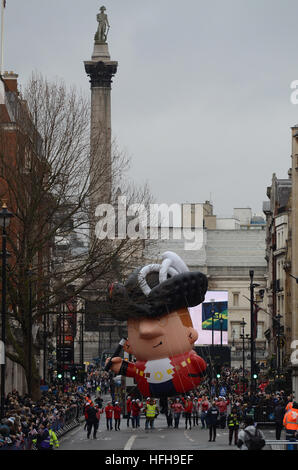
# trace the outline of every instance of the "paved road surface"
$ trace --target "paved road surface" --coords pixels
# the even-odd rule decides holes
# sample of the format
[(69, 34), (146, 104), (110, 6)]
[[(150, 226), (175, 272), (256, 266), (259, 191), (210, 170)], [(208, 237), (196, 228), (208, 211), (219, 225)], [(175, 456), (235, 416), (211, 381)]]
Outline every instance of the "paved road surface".
[[(146, 431), (145, 429), (145, 417), (141, 418), (140, 428), (134, 429), (127, 427), (126, 419), (121, 419), (120, 431), (113, 430), (109, 431), (106, 428), (106, 422), (104, 413), (101, 418), (96, 440), (93, 439), (91, 434), (90, 439), (87, 439), (87, 433), (84, 429), (84, 422), (79, 426), (62, 437), (60, 443), (60, 450), (167, 450), (185, 450), (189, 451), (200, 450), (234, 450), (238, 447), (228, 445), (228, 429), (217, 429), (217, 438), (215, 442), (208, 442), (209, 438), (209, 431), (198, 426), (185, 430), (184, 417), (180, 421), (180, 426), (178, 429), (168, 428), (165, 416), (160, 414), (155, 421), (155, 429)], [(264, 430), (267, 439), (274, 439), (276, 434), (272, 428)]]

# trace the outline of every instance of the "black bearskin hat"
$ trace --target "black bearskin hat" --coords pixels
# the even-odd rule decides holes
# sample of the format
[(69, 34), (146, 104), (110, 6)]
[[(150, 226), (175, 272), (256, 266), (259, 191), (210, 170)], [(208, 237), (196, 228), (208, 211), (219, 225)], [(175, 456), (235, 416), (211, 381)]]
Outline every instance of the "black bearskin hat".
[(158, 317), (183, 308), (193, 307), (203, 302), (208, 285), (207, 277), (202, 272), (190, 272), (184, 262), (174, 252), (166, 252), (162, 255), (163, 259), (162, 265), (152, 264), (141, 268), (137, 268), (128, 278), (125, 284), (115, 283), (110, 286), (108, 296), (110, 304), (109, 312), (116, 320), (123, 321), (130, 318), (147, 317), (151, 318)]

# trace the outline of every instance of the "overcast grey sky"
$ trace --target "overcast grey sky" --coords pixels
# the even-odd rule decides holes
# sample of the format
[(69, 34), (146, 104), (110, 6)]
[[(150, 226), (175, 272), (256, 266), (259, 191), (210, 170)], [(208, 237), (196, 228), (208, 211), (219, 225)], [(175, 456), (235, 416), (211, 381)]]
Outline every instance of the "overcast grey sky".
[(111, 57), (119, 63), (112, 90), (112, 129), (119, 146), (131, 156), (131, 177), (139, 183), (148, 182), (157, 202), (203, 202), (211, 197), (216, 214), (223, 216), (231, 215), (234, 207), (251, 207), (255, 213), (262, 213), (262, 201), (266, 199), (266, 188), (271, 182), (273, 171), (281, 178), (286, 178), (291, 162), (291, 136), (290, 127), (298, 123), (298, 106), (291, 103), (291, 82), (298, 79), (298, 32), (297, 28), (298, 0), (187, 0), (183, 2), (175, 0), (8, 0), (5, 12), (5, 38), (4, 69), (17, 72), (22, 83), (26, 82), (34, 69), (49, 78), (62, 77), (68, 85), (74, 85), (89, 94), (89, 82), (84, 70), (83, 60), (90, 60), (93, 48), (93, 39), (97, 28), (96, 15), (102, 5), (106, 6), (111, 26), (108, 40)]

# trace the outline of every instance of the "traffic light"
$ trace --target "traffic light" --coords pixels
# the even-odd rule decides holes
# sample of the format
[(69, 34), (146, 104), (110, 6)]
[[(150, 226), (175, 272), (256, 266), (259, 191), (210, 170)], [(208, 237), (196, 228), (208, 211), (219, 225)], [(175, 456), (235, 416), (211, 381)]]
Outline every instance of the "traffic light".
[(256, 379), (258, 378), (258, 374), (256, 373), (253, 374), (253, 379), (257, 380)]
[(62, 375), (63, 374), (59, 373), (57, 375), (58, 380), (61, 380), (62, 379)]
[(74, 382), (77, 378), (77, 370), (76, 368), (72, 368), (70, 374), (72, 382), (73, 380)]
[(219, 364), (215, 364), (214, 368), (215, 370), (217, 379), (219, 379), (221, 376), (221, 366)]

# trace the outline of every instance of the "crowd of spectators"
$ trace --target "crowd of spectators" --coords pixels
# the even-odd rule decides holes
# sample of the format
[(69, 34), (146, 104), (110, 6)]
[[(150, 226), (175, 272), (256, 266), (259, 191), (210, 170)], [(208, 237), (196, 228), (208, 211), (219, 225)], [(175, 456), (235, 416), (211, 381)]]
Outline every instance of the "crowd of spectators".
[(83, 413), (84, 399), (84, 393), (77, 391), (78, 387), (72, 384), (65, 384), (65, 387), (58, 386), (52, 386), (45, 392), (43, 392), (41, 398), (35, 402), (27, 395), (22, 396), (15, 390), (8, 394), (5, 401), (5, 416), (0, 425), (0, 450), (31, 450), (44, 428), (52, 429), (55, 433), (71, 421), (80, 417)]
[[(63, 386), (59, 383), (51, 385), (42, 394), (38, 401), (34, 401), (27, 395), (22, 396), (15, 390), (8, 394), (5, 401), (5, 415), (0, 424), (0, 450), (29, 450), (35, 447), (40, 435), (42, 435), (44, 428), (50, 429), (56, 433), (69, 423), (83, 415), (86, 402), (86, 396), (95, 393), (99, 400), (101, 395), (111, 394), (111, 401), (115, 402), (115, 387), (113, 379), (109, 374), (91, 368), (86, 377), (83, 385), (74, 384), (70, 381), (66, 381)], [(219, 408), (221, 418), (226, 421), (228, 414), (232, 409), (236, 410), (239, 421), (243, 421), (249, 416), (256, 422), (276, 422), (278, 416), (275, 411), (278, 406), (283, 408), (293, 399), (292, 395), (287, 395), (283, 390), (273, 393), (266, 393), (266, 383), (258, 383), (255, 392), (252, 394), (248, 386), (241, 389), (239, 385), (243, 383), (243, 377), (248, 378), (248, 372), (241, 369), (222, 368), (218, 377), (212, 379), (206, 377), (205, 381), (196, 389), (192, 391), (186, 396), (174, 397), (160, 403), (161, 413), (165, 414), (169, 427), (174, 420), (178, 428), (177, 411), (179, 407), (182, 416), (188, 419), (188, 425), (199, 426), (206, 427), (206, 414), (211, 405)], [(190, 415), (185, 408), (185, 403), (189, 398), (192, 403)], [(132, 391), (132, 399), (137, 398)]]
[(46, 390), (42, 391), (40, 399), (34, 402), (28, 395), (21, 396), (16, 389), (6, 395), (4, 405), (5, 415), (0, 424), (0, 450), (29, 450), (38, 448), (38, 443), (45, 429), (51, 430), (57, 433), (70, 423), (84, 415), (84, 409), (86, 402), (86, 395), (101, 393), (113, 392), (110, 374), (100, 371), (94, 367), (90, 367), (84, 379), (84, 384), (73, 383), (66, 378), (63, 385), (58, 381), (48, 386)]

